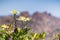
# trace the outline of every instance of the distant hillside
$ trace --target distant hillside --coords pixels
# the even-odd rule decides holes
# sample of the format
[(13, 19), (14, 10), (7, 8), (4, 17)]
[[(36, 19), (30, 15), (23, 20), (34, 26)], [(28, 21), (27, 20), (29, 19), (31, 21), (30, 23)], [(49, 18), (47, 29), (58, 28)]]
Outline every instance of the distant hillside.
[[(51, 36), (52, 38), (53, 34), (60, 33), (60, 19), (53, 16), (49, 13), (45, 12), (42, 13), (38, 12), (33, 13), (33, 15), (31, 15), (26, 11), (22, 12), (20, 13), (22, 14), (17, 15), (17, 19), (19, 16), (31, 17), (32, 18), (31, 22), (27, 25), (28, 27), (32, 28), (32, 32), (38, 32), (36, 33), (46, 32), (47, 33), (46, 40), (51, 40)], [(0, 25), (3, 24), (8, 24), (8, 25), (13, 22), (13, 16), (2, 16), (4, 17), (0, 17)], [(17, 26), (22, 27), (20, 25), (20, 21), (17, 21)]]

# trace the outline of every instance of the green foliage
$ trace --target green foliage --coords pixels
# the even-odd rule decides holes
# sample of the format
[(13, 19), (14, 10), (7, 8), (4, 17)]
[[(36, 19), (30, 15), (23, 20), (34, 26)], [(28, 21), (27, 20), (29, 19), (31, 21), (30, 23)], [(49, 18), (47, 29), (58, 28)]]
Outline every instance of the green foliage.
[(56, 34), (53, 38), (52, 40), (60, 40), (60, 34)]
[(60, 34), (58, 34), (59, 40), (60, 38)]
[[(16, 11), (13, 11), (13, 14), (14, 14), (14, 21), (13, 21), (16, 28), (14, 29), (14, 31), (12, 32), (12, 29), (13, 29), (13, 24), (11, 24), (8, 26), (5, 24), (4, 25), (0, 25), (0, 40), (38, 40), (38, 39), (41, 39), (44, 40), (45, 37), (46, 36), (46, 33), (44, 32), (43, 33), (39, 33), (39, 34), (38, 33), (31, 33), (31, 32), (29, 32), (30, 28), (26, 28), (26, 26), (31, 20), (30, 18), (26, 18), (22, 16), (20, 17), (20, 19), (22, 22), (26, 22), (27, 23), (22, 25), (24, 27), (21, 29), (21, 28), (17, 27), (17, 25), (16, 25)], [(60, 34), (59, 37), (60, 37)], [(25, 19), (26, 19), (26, 20)], [(25, 20), (25, 21), (24, 21)]]

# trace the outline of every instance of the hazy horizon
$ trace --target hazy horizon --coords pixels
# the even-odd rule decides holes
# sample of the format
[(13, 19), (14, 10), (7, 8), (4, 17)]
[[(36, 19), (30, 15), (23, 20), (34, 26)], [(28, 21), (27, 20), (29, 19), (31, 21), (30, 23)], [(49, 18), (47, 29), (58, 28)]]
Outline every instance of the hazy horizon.
[(60, 18), (60, 0), (0, 0), (0, 16), (4, 15), (2, 16), (6, 15), (10, 15), (11, 14), (10, 11), (14, 10), (14, 9), (21, 12), (23, 11), (27, 11), (32, 14), (33, 13), (36, 11), (42, 12), (47, 11), (47, 12), (52, 14), (52, 15)]

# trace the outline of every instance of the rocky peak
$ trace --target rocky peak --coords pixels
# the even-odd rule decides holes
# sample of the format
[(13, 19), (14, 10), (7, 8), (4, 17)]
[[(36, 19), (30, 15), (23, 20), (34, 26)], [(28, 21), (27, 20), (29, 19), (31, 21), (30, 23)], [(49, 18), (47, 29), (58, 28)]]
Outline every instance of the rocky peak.
[(29, 12), (25, 11), (23, 12), (21, 12), (20, 15), (21, 16), (29, 17), (29, 15), (30, 17)]

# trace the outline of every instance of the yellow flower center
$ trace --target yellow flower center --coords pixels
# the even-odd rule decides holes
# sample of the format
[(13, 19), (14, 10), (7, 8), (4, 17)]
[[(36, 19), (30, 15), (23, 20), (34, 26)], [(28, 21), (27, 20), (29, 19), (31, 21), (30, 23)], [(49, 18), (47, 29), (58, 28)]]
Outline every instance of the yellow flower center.
[(18, 12), (15, 10), (13, 10), (12, 13), (15, 14)]

